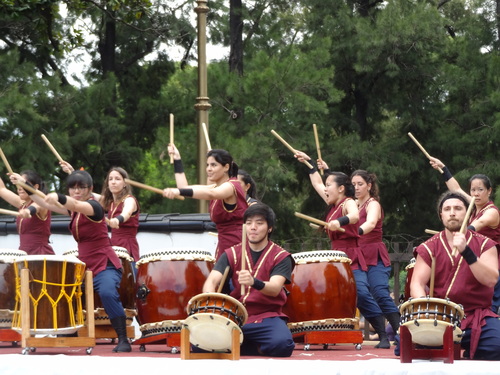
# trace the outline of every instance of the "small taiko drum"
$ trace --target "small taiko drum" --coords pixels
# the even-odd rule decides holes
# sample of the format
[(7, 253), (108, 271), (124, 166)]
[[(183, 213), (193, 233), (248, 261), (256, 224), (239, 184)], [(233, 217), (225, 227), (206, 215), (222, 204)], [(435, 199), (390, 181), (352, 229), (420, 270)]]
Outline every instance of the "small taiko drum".
[(147, 337), (167, 333), (180, 333), (182, 326), (182, 321), (187, 317), (186, 306), (189, 300), (194, 296), (202, 292), (204, 283), (213, 267), (215, 260), (210, 252), (202, 249), (170, 249), (158, 251), (142, 256), (136, 264), (137, 269), (136, 284), (136, 299), (137, 315), (140, 325), (140, 329), (143, 337)]
[(246, 323), (248, 316), (246, 308), (239, 301), (228, 295), (220, 293), (204, 293), (193, 297), (188, 303), (187, 310), (188, 316), (184, 321), (184, 326), (190, 331), (190, 340), (191, 344), (201, 349), (212, 352), (219, 351), (227, 351), (231, 349), (232, 343), (232, 332), (234, 328), (240, 332), (240, 345), (243, 341), (243, 334), (240, 328)]
[(73, 257), (54, 255), (30, 255), (18, 258), (15, 262), (16, 280), (16, 304), (12, 328), (21, 333), (21, 318), (20, 305), (21, 297), (20, 288), (21, 282), (20, 277), (21, 269), (25, 268), (29, 269), (30, 329), (31, 334), (72, 334), (82, 327), (84, 323), (82, 304), (82, 285), (86, 267), (84, 263)]
[(411, 297), (410, 290), (410, 286), (414, 268), (416, 262), (416, 258), (412, 258), (407, 266), (405, 267), (406, 275), (405, 285), (404, 294), (405, 301), (406, 301)]
[(305, 331), (340, 330), (359, 329), (359, 320), (356, 316), (356, 300), (357, 296), (355, 280), (350, 265), (351, 261), (344, 252), (332, 250), (322, 250), (291, 254), (296, 264), (292, 274), (291, 285), (286, 287), (290, 291), (283, 311), (289, 318), (288, 326), (294, 334)]
[(10, 249), (0, 249), (0, 328), (12, 328), (12, 321), (14, 313), (16, 293), (16, 273), (14, 269), (14, 261), (27, 255), (26, 251)]
[[(137, 314), (135, 306), (135, 279), (133, 267), (133, 259), (125, 248), (116, 246), (112, 246), (115, 253), (120, 259), (122, 266), (122, 276), (118, 291), (119, 291), (120, 299), (124, 309), (128, 325), (132, 324), (134, 318)], [(110, 325), (109, 317), (105, 311), (102, 302), (98, 293), (94, 291), (94, 300), (95, 322), (96, 325)], [(62, 254), (65, 256), (71, 256), (78, 257), (78, 250), (71, 250)]]
[(445, 329), (449, 326), (453, 327), (454, 342), (460, 342), (462, 332), (460, 328), (460, 323), (464, 316), (463, 307), (446, 299), (424, 297), (422, 298), (411, 298), (400, 306), (401, 320), (401, 324), (407, 327), (412, 336), (412, 341), (417, 344), (429, 346), (439, 346), (443, 345), (443, 336)]

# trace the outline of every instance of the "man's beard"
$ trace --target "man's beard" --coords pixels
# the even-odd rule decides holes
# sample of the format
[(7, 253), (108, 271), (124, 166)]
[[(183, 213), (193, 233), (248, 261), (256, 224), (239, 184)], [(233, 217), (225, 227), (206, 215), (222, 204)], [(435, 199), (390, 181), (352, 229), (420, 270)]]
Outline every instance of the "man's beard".
[(454, 219), (451, 223), (449, 220), (447, 224), (445, 224), (445, 228), (452, 232), (458, 232), (461, 228), (461, 223), (455, 220)]

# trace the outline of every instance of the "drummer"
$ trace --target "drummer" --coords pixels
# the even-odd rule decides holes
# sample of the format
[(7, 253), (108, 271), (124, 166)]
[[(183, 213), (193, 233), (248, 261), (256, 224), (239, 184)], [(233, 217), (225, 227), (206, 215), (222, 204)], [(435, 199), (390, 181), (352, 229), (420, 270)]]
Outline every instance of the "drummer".
[(447, 192), (440, 199), (438, 205), (438, 213), (445, 229), (416, 248), (416, 261), (410, 287), (411, 298), (420, 298), (426, 295), (425, 288), (431, 278), (431, 258), (435, 257), (434, 286), (434, 293), (433, 297), (447, 299), (463, 306), (466, 317), (461, 321), (461, 328), (464, 332), (460, 346), (465, 349), (464, 357), (481, 360), (500, 360), (500, 321), (497, 314), (491, 311), (491, 303), (494, 287), (499, 275), (497, 251), (500, 246), (490, 239), (468, 229), (465, 234), (459, 232), (465, 218), (468, 204), (466, 198), (458, 193)]
[[(287, 317), (282, 310), (287, 298), (283, 287), (285, 283), (290, 283), (294, 262), (290, 253), (268, 239), (274, 229), (275, 215), (272, 209), (263, 203), (255, 203), (246, 210), (243, 218), (247, 235), (245, 260), (248, 267), (241, 269), (241, 261), (242, 243), (224, 250), (207, 279), (203, 288), (203, 292), (215, 292), (222, 281), (224, 271), (228, 265), (230, 269), (228, 277), (232, 278), (234, 286), (231, 296), (244, 304), (247, 309), (248, 315), (247, 323), (242, 328), (244, 340), (241, 349), (241, 355), (259, 355), (275, 357), (290, 357), (295, 346), (291, 333), (287, 326)], [(242, 284), (244, 288), (244, 295), (241, 294)]]

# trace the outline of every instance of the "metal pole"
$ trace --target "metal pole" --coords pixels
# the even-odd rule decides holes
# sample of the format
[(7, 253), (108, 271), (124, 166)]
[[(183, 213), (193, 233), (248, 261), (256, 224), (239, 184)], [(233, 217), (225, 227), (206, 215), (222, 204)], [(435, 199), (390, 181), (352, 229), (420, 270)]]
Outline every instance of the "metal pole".
[[(207, 86), (207, 74), (206, 51), (206, 17), (209, 10), (207, 6), (207, 0), (197, 0), (198, 5), (195, 9), (197, 16), (198, 42), (198, 96), (196, 100), (195, 108), (197, 112), (198, 126), (197, 136), (198, 146), (198, 184), (207, 184), (206, 163), (206, 155), (208, 151), (205, 139), (202, 130), (202, 123), (205, 123), (209, 130), (208, 112), (211, 107), (209, 100)], [(198, 211), (201, 213), (208, 213), (208, 201), (202, 200), (198, 200)]]

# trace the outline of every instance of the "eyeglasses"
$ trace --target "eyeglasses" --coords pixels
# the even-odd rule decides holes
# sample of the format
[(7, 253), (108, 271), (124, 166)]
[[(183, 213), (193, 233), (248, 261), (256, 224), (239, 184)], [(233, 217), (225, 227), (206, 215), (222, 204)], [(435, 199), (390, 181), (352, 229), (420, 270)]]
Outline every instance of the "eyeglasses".
[(76, 186), (68, 188), (71, 190), (84, 190), (89, 188), (89, 186), (85, 185), (83, 186)]

